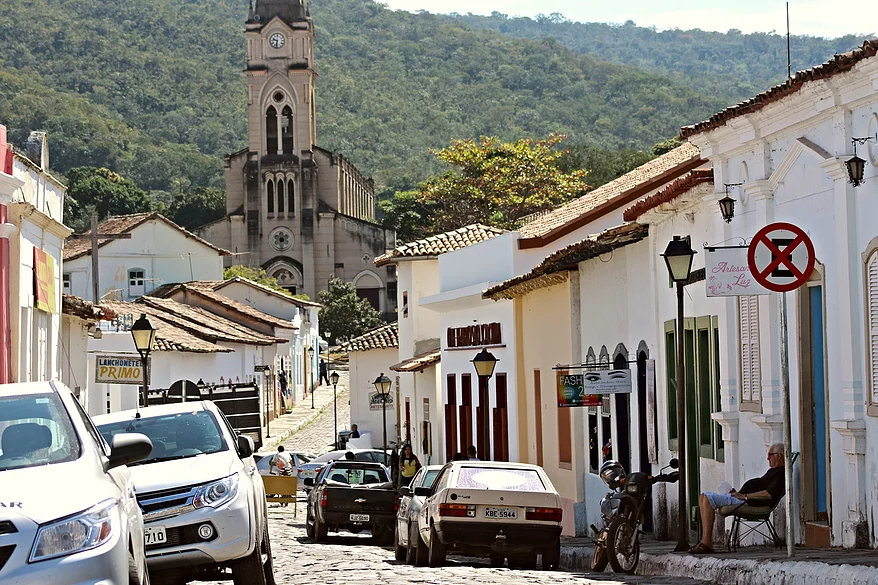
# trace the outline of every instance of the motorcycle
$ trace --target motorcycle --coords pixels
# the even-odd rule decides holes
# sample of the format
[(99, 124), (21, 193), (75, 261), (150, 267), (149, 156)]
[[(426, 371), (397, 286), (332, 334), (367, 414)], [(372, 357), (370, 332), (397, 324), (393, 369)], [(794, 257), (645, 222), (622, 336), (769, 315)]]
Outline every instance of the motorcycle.
[(600, 476), (611, 490), (601, 501), (601, 513), (603, 520), (603, 528), (599, 531), (594, 525), (590, 525), (595, 534), (594, 550), (591, 562), (591, 570), (601, 573), (609, 562), (615, 572), (633, 574), (639, 562), (640, 544), (639, 536), (641, 529), (643, 507), (650, 487), (659, 482), (673, 483), (679, 481), (679, 472), (675, 471), (665, 474), (664, 470), (669, 468), (678, 469), (678, 461), (675, 457), (655, 477), (643, 472), (632, 472), (626, 476), (623, 467), (617, 462), (612, 460), (604, 462), (600, 470)]

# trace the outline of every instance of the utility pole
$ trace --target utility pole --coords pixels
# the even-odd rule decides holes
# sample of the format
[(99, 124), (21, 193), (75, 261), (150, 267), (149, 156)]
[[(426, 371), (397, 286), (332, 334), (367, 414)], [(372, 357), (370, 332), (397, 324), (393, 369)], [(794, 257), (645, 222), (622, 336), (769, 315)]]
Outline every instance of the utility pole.
[(77, 240), (82, 239), (91, 239), (92, 271), (92, 282), (93, 304), (98, 305), (101, 300), (99, 278), (99, 240), (106, 239), (131, 239), (131, 233), (111, 234), (100, 234), (98, 228), (98, 215), (95, 211), (91, 217), (91, 229), (89, 234), (70, 235), (69, 239)]

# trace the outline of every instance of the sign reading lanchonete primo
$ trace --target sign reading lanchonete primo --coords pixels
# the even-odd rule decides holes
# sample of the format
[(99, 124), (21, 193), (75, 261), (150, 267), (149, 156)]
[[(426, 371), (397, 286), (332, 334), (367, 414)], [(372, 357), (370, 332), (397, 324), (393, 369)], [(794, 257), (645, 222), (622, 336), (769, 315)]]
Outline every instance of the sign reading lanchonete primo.
[(98, 355), (96, 358), (96, 366), (95, 383), (128, 384), (141, 385), (143, 382), (143, 371), (140, 357), (134, 357), (123, 355)]

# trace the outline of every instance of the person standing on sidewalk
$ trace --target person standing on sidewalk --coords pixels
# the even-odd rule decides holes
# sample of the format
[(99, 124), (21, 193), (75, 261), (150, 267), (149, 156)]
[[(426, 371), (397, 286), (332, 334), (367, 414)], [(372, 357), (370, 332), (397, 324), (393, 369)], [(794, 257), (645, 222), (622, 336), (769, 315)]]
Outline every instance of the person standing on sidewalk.
[(319, 362), (319, 385), (330, 385), (328, 374), (328, 366), (325, 360), (322, 357)]

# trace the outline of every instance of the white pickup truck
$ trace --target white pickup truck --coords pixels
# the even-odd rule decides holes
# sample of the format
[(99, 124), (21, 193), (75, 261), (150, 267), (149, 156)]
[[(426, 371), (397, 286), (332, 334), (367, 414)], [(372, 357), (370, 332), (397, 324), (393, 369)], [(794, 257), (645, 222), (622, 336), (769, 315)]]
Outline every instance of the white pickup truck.
[(262, 480), (253, 458), (253, 440), (236, 434), (222, 413), (211, 401), (199, 401), (164, 405), (97, 416), (95, 421), (104, 437), (110, 442), (115, 434), (137, 432), (151, 438), (153, 449), (148, 458), (130, 467), (138, 502), (143, 512), (145, 544), (150, 577), (154, 585), (178, 585), (193, 580), (212, 580), (221, 577), (225, 569), (231, 569), (234, 585), (275, 585), (267, 520), (267, 508)]

